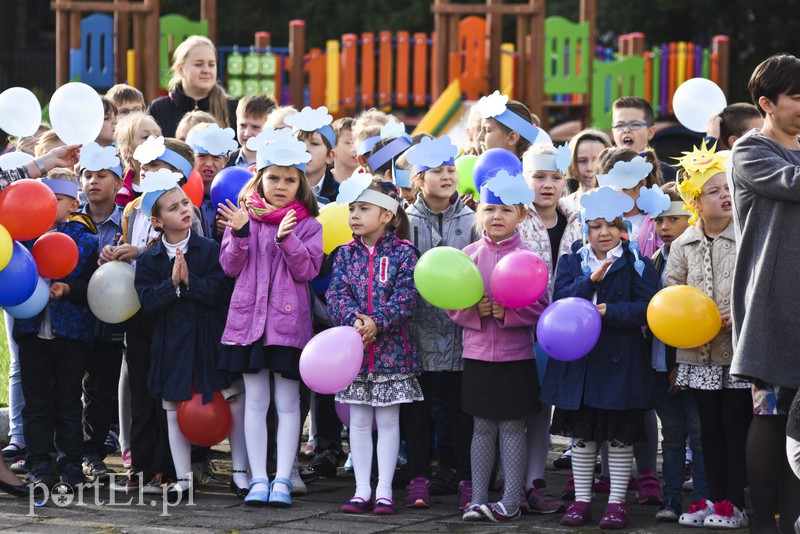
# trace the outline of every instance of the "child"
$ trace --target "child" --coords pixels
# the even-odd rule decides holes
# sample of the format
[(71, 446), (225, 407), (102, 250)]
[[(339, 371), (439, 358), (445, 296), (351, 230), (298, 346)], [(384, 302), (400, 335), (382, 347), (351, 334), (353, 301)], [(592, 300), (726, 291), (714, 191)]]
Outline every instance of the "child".
[(325, 106), (314, 109), (306, 106), (299, 112), (286, 117), (285, 121), (288, 126), (292, 127), (296, 137), (305, 143), (307, 152), (311, 155), (311, 159), (306, 166), (306, 178), (312, 191), (317, 197), (319, 202), (325, 204), (334, 201), (338, 193), (338, 183), (335, 179), (329, 167), (333, 161), (334, 155), (332, 151), (336, 143), (336, 138), (333, 128), (331, 127), (332, 117)]
[[(360, 165), (369, 174), (382, 175), (386, 181), (395, 182), (396, 174), (396, 162), (399, 157), (414, 144), (413, 138), (407, 134), (403, 123), (393, 119), (380, 128), (379, 135), (366, 138), (360, 145), (362, 149), (367, 149), (357, 157)], [(370, 134), (375, 131), (371, 128), (367, 128), (364, 133)], [(371, 147), (367, 148), (371, 142)], [(404, 184), (410, 186), (410, 183)]]
[[(648, 101), (638, 97), (621, 97), (614, 102), (612, 108), (612, 132), (614, 143), (617, 147), (629, 148), (638, 153), (647, 152), (649, 143), (653, 138), (656, 132), (653, 108)], [(664, 182), (676, 181), (676, 169), (659, 160), (658, 164)]]
[[(340, 508), (343, 513), (360, 514), (372, 508), (375, 515), (395, 515), (392, 482), (398, 456), (400, 441), (399, 413), (401, 404), (423, 400), (422, 392), (416, 376), (423, 369), (415, 345), (408, 333), (409, 322), (420, 298), (413, 281), (413, 272), (419, 253), (408, 241), (408, 220), (399, 203), (400, 196), (394, 185), (367, 174), (352, 176), (344, 183), (337, 198), (337, 203), (348, 203), (350, 212), (349, 222), (354, 234), (354, 240), (339, 247), (335, 254), (331, 283), (326, 293), (328, 307), (332, 321), (336, 326), (353, 325), (362, 336), (365, 348), (361, 369), (351, 385), (336, 394), (336, 400), (349, 405), (350, 423), (349, 436), (356, 482), (355, 496)], [(378, 480), (373, 508), (370, 480), (373, 454), (372, 419), (378, 424), (377, 452)]]
[(688, 285), (702, 290), (712, 298), (722, 313), (723, 329), (709, 344), (693, 349), (678, 349), (676, 386), (690, 389), (695, 399), (700, 418), (703, 457), (713, 509), (708, 501), (700, 501), (679, 519), (681, 523), (697, 526), (701, 520), (706, 527), (737, 528), (748, 526), (749, 522), (744, 507), (744, 489), (747, 484), (745, 465), (745, 443), (752, 414), (750, 384), (733, 380), (730, 375), (730, 365), (734, 350), (730, 331), (731, 323), (730, 309), (731, 277), (736, 259), (736, 243), (732, 221), (732, 201), (726, 179), (725, 158), (703, 144), (681, 158), (682, 171), (678, 175), (678, 188), (684, 201), (692, 207), (693, 215), (689, 221), (692, 226), (673, 242), (665, 271), (665, 286)]
[[(304, 177), (305, 164), (311, 159), (303, 143), (289, 136), (275, 132), (273, 140), (257, 147), (257, 173), (242, 189), (239, 208), (232, 203), (218, 206), (223, 225), (227, 226), (222, 242), (220, 262), (225, 273), (236, 280), (225, 330), (222, 337), (223, 347), (220, 368), (243, 374), (246, 397), (245, 408), (245, 439), (252, 477), (245, 503), (254, 506), (290, 507), (293, 485), (290, 478), (300, 438), (299, 357), (302, 349), (312, 336), (309, 285), (319, 271), (322, 259), (322, 228), (314, 217), (318, 215), (318, 205)], [(266, 417), (270, 402), (270, 376), (274, 379), (275, 403), (278, 414), (276, 476), (271, 485), (267, 474), (267, 432)]]
[[(464, 510), (471, 500), (471, 475), (469, 461), (469, 444), (472, 432), (472, 420), (461, 408), (461, 383), (463, 371), (462, 348), (462, 328), (449, 319), (445, 312), (421, 299), (412, 320), (413, 337), (418, 343), (418, 351), (425, 371), (420, 375), (419, 380), (425, 400), (421, 403), (404, 404), (400, 412), (405, 433), (410, 481), (405, 505), (417, 508), (430, 506), (430, 486), (446, 491), (457, 483), (460, 507)], [(438, 139), (424, 138), (404, 155), (413, 168), (411, 180), (417, 201), (407, 209), (411, 232), (411, 240), (421, 253), (438, 246), (451, 246), (460, 250), (478, 239), (474, 212), (459, 199), (456, 188), (458, 180), (454, 165), (457, 148), (446, 135)], [(429, 430), (431, 414), (433, 416), (439, 451), (444, 452), (446, 443), (453, 452), (449, 458), (439, 453), (440, 469), (431, 479), (431, 439)]]
[(480, 155), (482, 150), (479, 139), (482, 127), (481, 128), (482, 119), (479, 110), (476, 106), (472, 106), (466, 113), (465, 119), (466, 125), (466, 138), (461, 150), (463, 155)]
[[(558, 149), (548, 144), (537, 144), (530, 147), (523, 156), (523, 172), (528, 186), (535, 194), (533, 203), (527, 206), (525, 217), (518, 227), (522, 241), (534, 252), (543, 259), (548, 269), (548, 282), (547, 295), (548, 301), (552, 298), (554, 275), (559, 258), (570, 252), (571, 245), (581, 237), (580, 213), (567, 198), (563, 198), (566, 182), (564, 173), (572, 159), (569, 148), (565, 145)], [(549, 445), (551, 407), (545, 404), (540, 412), (529, 417), (527, 422), (528, 466), (525, 485), (528, 508), (535, 513), (556, 513), (565, 510), (565, 504), (553, 496), (546, 487), (544, 473)]]
[(569, 145), (572, 157), (566, 173), (570, 193), (568, 198), (575, 206), (576, 210), (580, 210), (580, 198), (587, 192), (597, 187), (597, 172), (596, 168), (598, 159), (603, 150), (611, 146), (611, 142), (606, 134), (598, 130), (587, 129), (578, 133), (570, 140)]
[(142, 193), (139, 186), (140, 176), (140, 164), (134, 157), (135, 150), (151, 136), (157, 137), (161, 136), (161, 129), (151, 116), (137, 113), (129, 116), (120, 122), (116, 131), (116, 137), (119, 155), (122, 160), (125, 174), (123, 179), (123, 183), (115, 199), (118, 205), (125, 207)]
[(347, 117), (335, 120), (332, 124), (336, 140), (333, 151), (333, 167), (332, 172), (335, 180), (340, 183), (344, 181), (352, 175), (358, 167), (358, 161), (356, 160), (355, 147), (353, 132), (353, 119)]
[(115, 131), (117, 123), (117, 109), (115, 105), (109, 98), (101, 97), (104, 109), (104, 120), (102, 128), (95, 141), (99, 146), (104, 147), (113, 144), (115, 141)]
[[(693, 460), (692, 467), (693, 489), (691, 503), (705, 502), (709, 495), (701, 444), (700, 422), (694, 397), (688, 392), (676, 387), (675, 382), (677, 374), (676, 349), (668, 346), (653, 336), (651, 363), (654, 370), (657, 400), (656, 411), (661, 422), (663, 461), (662, 465), (664, 501), (655, 519), (663, 522), (676, 522), (682, 516), (681, 495), (686, 459), (686, 441), (689, 437)], [(653, 256), (654, 267), (662, 285), (672, 243), (689, 228), (689, 214), (674, 181), (662, 186), (661, 190), (668, 196), (663, 201), (664, 210), (654, 218), (656, 230), (664, 244)]]
[[(474, 428), (471, 447), (472, 499), (463, 515), (463, 520), (474, 521), (486, 518), (494, 522), (507, 522), (520, 517), (520, 496), (524, 487), (526, 463), (525, 419), (540, 409), (538, 398), (539, 389), (533, 343), (533, 327), (548, 301), (545, 294), (538, 301), (520, 309), (507, 309), (486, 294), (475, 306), (463, 310), (447, 312), (452, 320), (463, 327), (463, 348), (464, 368), (462, 382), (462, 406), (465, 412), (473, 416)], [(502, 170), (480, 188), (481, 200), (477, 216), (484, 237), (463, 249), (477, 265), (487, 289), (494, 268), (500, 259), (515, 251), (530, 250), (522, 241), (516, 226), (524, 219), (526, 205), (533, 201), (535, 195), (526, 185), (522, 175), (512, 176)], [(490, 476), (494, 465), (498, 440), (504, 480), (504, 488), (501, 501), (489, 504), (488, 497)]]
[(598, 165), (598, 172), (597, 180), (599, 185), (616, 187), (634, 200), (633, 207), (629, 213), (623, 214), (631, 226), (629, 238), (631, 242), (636, 242), (642, 254), (650, 258), (662, 244), (655, 230), (652, 217), (639, 207), (638, 202), (642, 188), (650, 188), (661, 185), (661, 178), (655, 154), (652, 150), (646, 150), (643, 157), (632, 149), (616, 147), (605, 149), (600, 155)]
[[(51, 468), (50, 450), (54, 443), (57, 453), (56, 468), (62, 481), (73, 487), (86, 481), (81, 466), (83, 447), (83, 434), (81, 424), (81, 381), (85, 373), (86, 354), (92, 339), (95, 319), (88, 307), (86, 294), (89, 280), (97, 267), (97, 238), (93, 223), (84, 214), (69, 215), (78, 208), (78, 183), (74, 176), (41, 180), (55, 193), (58, 203), (56, 220), (51, 230), (64, 233), (72, 238), (78, 247), (79, 256), (77, 264), (71, 273), (62, 279), (50, 281), (50, 301), (47, 307), (32, 319), (15, 319), (13, 334), (19, 348), (22, 388), (26, 403), (23, 409), (23, 428), (27, 449), (26, 464), (30, 471), (28, 480), (29, 484), (42, 484), (50, 488), (56, 483)], [(31, 241), (26, 243), (27, 248), (33, 245)]]
[(106, 91), (105, 97), (113, 102), (117, 109), (117, 117), (121, 119), (131, 114), (144, 113), (146, 109), (144, 97), (140, 90), (124, 83), (120, 83), (113, 86)]
[[(547, 135), (533, 124), (534, 117), (526, 106), (520, 102), (513, 100), (509, 101), (508, 97), (496, 91), (492, 94), (482, 97), (476, 105), (482, 118), (480, 135), (481, 151), (485, 151), (492, 148), (503, 148), (511, 151), (521, 158), (530, 145), (536, 142), (551, 142)], [(540, 122), (537, 117), (536, 123)]]
[(286, 106), (280, 106), (276, 107), (270, 112), (264, 125), (266, 127), (274, 129), (281, 129), (290, 127), (285, 123), (285, 119), (289, 116), (298, 112), (293, 106), (290, 105)]
[(256, 136), (262, 131), (268, 116), (277, 104), (271, 97), (260, 94), (246, 96), (239, 100), (236, 110), (237, 134), (237, 139), (241, 148), (232, 152), (226, 165), (239, 167), (247, 169), (256, 163), (256, 152), (247, 148), (247, 141)]
[(553, 300), (569, 297), (579, 297), (595, 303), (602, 320), (600, 338), (588, 355), (576, 361), (565, 362), (549, 359), (540, 400), (556, 406), (551, 429), (552, 433), (574, 438), (572, 465), (575, 488), (575, 501), (560, 520), (562, 525), (581, 526), (591, 521), (592, 486), (598, 443), (609, 441), (610, 487), (609, 502), (599, 528), (624, 529), (628, 521), (625, 500), (633, 458), (633, 443), (644, 439), (644, 411), (653, 407), (653, 376), (649, 361), (645, 359), (647, 348), (641, 328), (646, 324), (646, 311), (649, 301), (658, 289), (658, 280), (650, 260), (643, 257), (621, 237), (626, 228), (622, 215), (632, 209), (633, 199), (610, 187), (602, 187), (583, 196), (586, 244), (574, 243), (571, 254), (562, 258), (558, 265)]
[(183, 116), (178, 123), (176, 129), (175, 138), (181, 141), (186, 141), (189, 131), (199, 124), (216, 124), (218, 127), (220, 124), (216, 118), (211, 114), (207, 112), (199, 110), (193, 110), (183, 115)]
[(195, 168), (201, 175), (204, 191), (203, 200), (200, 206), (204, 236), (217, 240), (221, 240), (221, 235), (217, 236), (216, 213), (216, 207), (212, 206), (210, 194), (211, 185), (215, 177), (225, 166), (230, 154), (237, 146), (232, 128), (221, 128), (214, 123), (197, 125), (190, 130), (187, 142), (192, 148), (195, 156)]
[[(116, 401), (122, 357), (124, 329), (117, 325), (111, 325), (98, 321), (95, 326), (93, 343), (87, 354), (86, 375), (83, 380), (84, 396), (83, 420), (85, 433), (83, 468), (84, 474), (92, 480), (106, 480), (110, 471), (104, 462), (106, 455), (105, 441), (110, 427), (116, 418), (117, 405)], [(99, 249), (115, 245), (121, 233), (122, 208), (115, 204), (114, 198), (122, 183), (122, 167), (114, 146), (101, 147), (98, 143), (90, 143), (81, 148), (81, 158), (79, 163), (82, 190), (89, 201), (81, 207), (81, 212), (89, 217), (96, 227)], [(129, 432), (125, 429), (126, 443)]]
[(34, 152), (34, 156), (38, 158), (58, 147), (64, 146), (65, 144), (58, 136), (54, 130), (49, 129), (42, 133), (35, 145)]
[(719, 114), (718, 133), (718, 148), (721, 150), (730, 150), (737, 139), (754, 129), (762, 129), (764, 121), (758, 110), (754, 105), (747, 103), (735, 103), (728, 106)]
[(148, 389), (153, 396), (160, 399), (167, 414), (169, 443), (177, 480), (167, 491), (169, 502), (176, 503), (188, 496), (192, 485), (191, 444), (183, 435), (178, 425), (177, 409), (179, 402), (190, 400), (195, 392), (201, 395), (204, 403), (210, 402), (213, 392), (227, 388), (229, 384), (226, 374), (216, 369), (219, 345), (229, 293), (228, 282), (219, 262), (219, 247), (214, 241), (192, 234), (191, 229), (194, 216), (191, 203), (177, 183), (183, 175), (165, 169), (147, 173), (143, 180), (142, 214), (150, 217), (152, 226), (161, 233), (161, 238), (142, 254), (137, 261), (135, 284), (144, 315), (154, 322), (155, 330), (151, 345), (152, 355), (148, 376)]

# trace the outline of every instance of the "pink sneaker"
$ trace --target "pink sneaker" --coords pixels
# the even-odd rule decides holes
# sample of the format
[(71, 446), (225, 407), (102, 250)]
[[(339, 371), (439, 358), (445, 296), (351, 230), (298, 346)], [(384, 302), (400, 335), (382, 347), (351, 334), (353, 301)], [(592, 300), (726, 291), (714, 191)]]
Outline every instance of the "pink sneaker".
[(626, 528), (628, 524), (628, 518), (626, 505), (621, 503), (609, 503), (605, 510), (604, 515), (599, 524), (599, 528), (603, 529), (620, 530)]
[(121, 457), (123, 464), (123, 468), (128, 469), (132, 469), (132, 464), (131, 449), (127, 448), (121, 452)]
[(405, 500), (406, 507), (411, 508), (430, 508), (430, 481), (424, 477), (416, 477), (410, 481), (407, 487), (407, 494)]
[(638, 478), (638, 482), (637, 499), (640, 504), (653, 505), (661, 505), (663, 501), (663, 493), (659, 479), (657, 474), (650, 470), (645, 470)]
[(560, 520), (560, 525), (571, 526), (582, 526), (592, 521), (591, 512), (591, 502), (576, 501), (572, 504), (571, 504), (564, 515)]
[(575, 490), (574, 479), (572, 475), (568, 475), (566, 485), (562, 491), (561, 496), (563, 500), (575, 500)]
[(471, 480), (463, 480), (458, 484), (459, 509), (466, 512), (469, 507), (470, 507), (472, 499), (472, 484)]
[(526, 495), (526, 502), (531, 513), (548, 514), (562, 512), (567, 508), (562, 501), (555, 498), (548, 490), (543, 480), (535, 480), (533, 488), (529, 489)]

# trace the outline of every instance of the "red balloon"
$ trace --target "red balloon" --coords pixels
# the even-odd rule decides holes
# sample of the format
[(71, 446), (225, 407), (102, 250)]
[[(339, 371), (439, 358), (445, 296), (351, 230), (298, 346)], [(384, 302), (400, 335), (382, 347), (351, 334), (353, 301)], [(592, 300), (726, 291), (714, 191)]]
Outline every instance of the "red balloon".
[(198, 170), (194, 169), (191, 173), (186, 183), (181, 187), (191, 201), (193, 205), (199, 207), (203, 201), (204, 191), (204, 186), (202, 178)]
[(210, 447), (221, 442), (229, 435), (232, 424), (232, 417), (230, 408), (220, 392), (215, 390), (211, 403), (202, 404), (202, 394), (195, 392), (190, 400), (178, 403), (177, 414), (179, 428), (186, 439), (197, 446)]
[(57, 214), (57, 200), (53, 191), (40, 181), (28, 179), (24, 179), (13, 183), (6, 187), (0, 194), (0, 224), (6, 228), (13, 239), (17, 241), (24, 241), (39, 237), (52, 227)]
[(43, 277), (55, 280), (65, 277), (71, 273), (77, 264), (79, 257), (78, 247), (71, 237), (61, 232), (49, 232), (37, 239), (32, 248), (32, 254), (36, 262), (39, 274)]

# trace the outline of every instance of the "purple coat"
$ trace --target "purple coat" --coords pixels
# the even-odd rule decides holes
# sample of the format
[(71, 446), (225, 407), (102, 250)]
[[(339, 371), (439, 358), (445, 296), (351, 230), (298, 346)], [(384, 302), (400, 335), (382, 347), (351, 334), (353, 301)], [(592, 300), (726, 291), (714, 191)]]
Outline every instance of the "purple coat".
[(300, 221), (281, 243), (275, 242), (278, 226), (251, 220), (249, 224), (250, 231), (247, 237), (236, 237), (230, 228), (226, 229), (221, 246), (220, 263), (225, 274), (236, 279), (222, 340), (223, 344), (244, 346), (252, 344), (264, 337), (264, 345), (279, 345), (302, 349), (313, 336), (308, 284), (319, 272), (323, 256), (322, 243), (322, 227), (316, 219), (309, 217)]
[(413, 271), (418, 258), (418, 251), (410, 242), (398, 239), (396, 234), (392, 233), (378, 239), (372, 255), (360, 239), (356, 239), (336, 249), (331, 281), (326, 296), (329, 313), (334, 324), (338, 326), (352, 326), (356, 319), (356, 312), (369, 316), (375, 321), (377, 329), (376, 341), (365, 350), (360, 373), (400, 373), (423, 372), (421, 361), (409, 332), (411, 318), (420, 299), (413, 280)]
[[(505, 319), (501, 322), (491, 316), (480, 319), (476, 306), (461, 310), (447, 312), (452, 320), (463, 327), (463, 350), (462, 357), (491, 362), (504, 362), (529, 359), (534, 359), (533, 328), (548, 302), (546, 291), (536, 303), (520, 309), (506, 309)], [(477, 265), (484, 282), (485, 292), (491, 296), (490, 285), (491, 274), (498, 261), (513, 251), (520, 250), (531, 251), (522, 241), (518, 231), (513, 236), (499, 243), (495, 243), (485, 235), (478, 241), (467, 246), (463, 250)]]

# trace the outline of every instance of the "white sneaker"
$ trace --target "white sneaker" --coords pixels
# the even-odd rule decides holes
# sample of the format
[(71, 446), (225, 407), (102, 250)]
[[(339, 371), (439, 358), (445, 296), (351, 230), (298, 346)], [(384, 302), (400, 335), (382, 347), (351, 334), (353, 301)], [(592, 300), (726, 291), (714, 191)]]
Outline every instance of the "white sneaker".
[(687, 512), (682, 514), (677, 521), (680, 525), (692, 527), (703, 527), (705, 519), (713, 513), (714, 504), (708, 500), (701, 500), (692, 504)]
[(721, 529), (732, 529), (745, 528), (749, 526), (749, 520), (745, 512), (741, 511), (731, 503), (726, 500), (714, 504), (714, 509), (712, 514), (707, 516), (704, 521), (704, 526), (708, 528)]
[(353, 466), (352, 453), (348, 453), (348, 456), (344, 465), (344, 470), (347, 472), (353, 472), (354, 468)]
[(306, 485), (302, 479), (300, 475), (299, 466), (298, 460), (296, 458), (291, 471), (290, 477), (293, 487), (291, 494), (293, 496), (302, 496), (307, 494), (308, 492)]
[(693, 478), (690, 478), (682, 483), (682, 490), (690, 492), (694, 490)]

